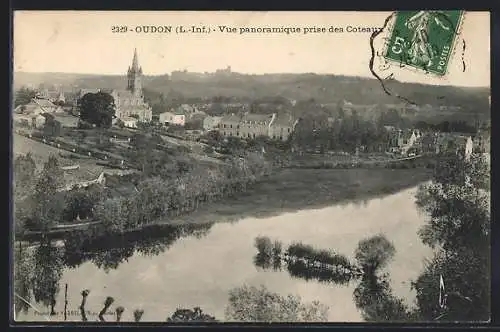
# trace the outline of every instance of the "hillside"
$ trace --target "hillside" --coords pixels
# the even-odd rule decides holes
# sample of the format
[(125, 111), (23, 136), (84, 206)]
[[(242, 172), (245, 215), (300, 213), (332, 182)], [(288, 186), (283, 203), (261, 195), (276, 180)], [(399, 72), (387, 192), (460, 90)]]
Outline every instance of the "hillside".
[[(181, 79), (172, 79), (169, 75), (151, 76), (145, 76), (143, 80), (145, 88), (156, 93), (162, 93), (166, 96), (173, 93), (188, 98), (211, 98), (217, 96), (235, 97), (240, 99), (249, 100), (272, 96), (279, 96), (296, 100), (303, 100), (314, 99), (317, 103), (330, 104), (345, 100), (358, 104), (398, 104), (403, 101), (395, 97), (386, 95), (376, 79), (330, 75), (304, 74), (281, 74), (247, 75), (233, 73), (229, 76), (201, 75), (186, 75)], [(489, 89), (485, 88), (471, 88), (447, 86), (437, 86), (389, 81), (385, 84), (390, 90), (413, 101), (418, 105), (429, 104), (433, 106), (461, 106), (460, 114), (478, 116), (482, 118), (489, 118), (489, 105), (488, 101)], [(65, 89), (101, 87), (110, 88), (124, 88), (127, 79), (123, 76), (114, 76), (54, 73), (21, 73), (15, 73), (14, 85), (15, 89), (25, 85), (37, 86), (41, 83), (50, 84), (60, 84)]]

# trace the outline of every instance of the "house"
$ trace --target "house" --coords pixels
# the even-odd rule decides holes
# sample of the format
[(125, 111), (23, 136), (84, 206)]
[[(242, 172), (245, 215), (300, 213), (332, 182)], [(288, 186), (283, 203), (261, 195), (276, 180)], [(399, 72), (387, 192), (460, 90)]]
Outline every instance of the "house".
[(269, 137), (273, 139), (278, 139), (284, 141), (288, 140), (288, 139), (293, 132), (298, 121), (293, 119), (293, 117), (289, 114), (279, 115), (274, 117), (270, 124), (270, 128)]
[(46, 117), (45, 125), (43, 127), (43, 131), (46, 136), (51, 136), (55, 137), (58, 136), (62, 136), (63, 132), (62, 126), (60, 122), (55, 120), (53, 117)]
[(472, 154), (474, 146), (473, 140), (471, 136), (466, 136), (458, 134), (451, 134), (448, 133), (444, 134), (440, 134), (438, 140), (436, 151), (438, 153), (452, 153), (456, 154), (458, 153), (462, 154), (466, 156), (470, 156)]
[(404, 155), (408, 154), (409, 150), (416, 147), (415, 145), (422, 135), (419, 130), (407, 129), (408, 130), (394, 129), (390, 126), (386, 126), (386, 131), (387, 129), (389, 135), (388, 146), (390, 152), (398, 152)]
[(186, 104), (181, 104), (177, 109), (178, 112), (183, 114), (189, 117), (193, 114), (197, 112), (197, 109), (194, 107), (190, 105)]
[(65, 104), (66, 100), (64, 92), (60, 91), (50, 91), (47, 89), (43, 89), (37, 93), (37, 97), (41, 99), (45, 99), (48, 100), (53, 103), (61, 103)]
[(137, 119), (133, 117), (125, 117), (121, 119), (120, 119), (123, 123), (125, 127), (130, 128), (138, 128), (138, 119)]
[(45, 124), (47, 120), (47, 114), (45, 113), (41, 114), (38, 114), (32, 117), (32, 128), (41, 129), (43, 129)]
[(409, 149), (413, 147), (417, 141), (421, 136), (420, 131), (416, 130), (407, 130), (403, 131), (399, 131), (398, 142), (399, 151), (400, 151), (402, 155), (404, 155), (408, 154)]
[(171, 112), (164, 112), (159, 115), (159, 123), (163, 125), (175, 125), (184, 126), (186, 118), (184, 114), (180, 114), (180, 112), (175, 112), (177, 113)]
[(242, 116), (239, 124), (237, 127), (236, 137), (237, 136), (244, 138), (255, 138), (259, 136), (265, 136), (270, 137), (270, 125), (276, 117), (276, 114), (269, 114), (271, 115), (263, 114), (256, 114), (247, 112)]
[(53, 113), (62, 109), (58, 106), (47, 100), (43, 99), (33, 98), (30, 103), (16, 107), (14, 111), (15, 113), (34, 114), (49, 113)]
[(80, 118), (69, 114), (59, 113), (55, 113), (54, 115), (53, 113), (54, 120), (60, 123), (62, 128), (77, 128), (80, 120)]
[(15, 126), (19, 126), (29, 128), (31, 128), (33, 123), (33, 115), (22, 114), (18, 113), (14, 113), (13, 116), (13, 125)]
[(474, 148), (477, 152), (482, 153), (490, 153), (491, 149), (491, 135), (490, 131), (480, 130), (473, 138)]
[(207, 116), (203, 121), (203, 129), (207, 131), (215, 130), (217, 129), (220, 122), (221, 122), (222, 118), (221, 116)]
[(467, 137), (464, 148), (464, 156), (469, 159), (473, 152), (473, 141), (471, 136), (470, 136), (468, 137)]
[(64, 170), (64, 176), (65, 184), (57, 190), (58, 192), (69, 191), (78, 188), (85, 188), (91, 185), (95, 184), (99, 184), (104, 185), (105, 183), (105, 173), (101, 172), (97, 177), (93, 172), (83, 172), (78, 169), (74, 170)]
[(415, 144), (420, 153), (435, 153), (438, 139), (438, 133), (427, 133), (421, 135), (420, 139), (417, 140), (416, 144)]
[(290, 115), (283, 115), (277, 116), (277, 113), (269, 114), (260, 114), (250, 113), (246, 113), (242, 115), (231, 114), (222, 117), (218, 125), (218, 129), (222, 136), (232, 136), (249, 139), (261, 136), (265, 136), (273, 139), (286, 140), (294, 130), (297, 123)]

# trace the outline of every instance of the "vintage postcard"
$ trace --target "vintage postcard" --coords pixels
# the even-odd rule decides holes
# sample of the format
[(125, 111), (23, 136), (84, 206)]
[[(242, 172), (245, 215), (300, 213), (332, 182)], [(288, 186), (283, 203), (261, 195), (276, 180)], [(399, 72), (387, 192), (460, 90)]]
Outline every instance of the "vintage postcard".
[(489, 12), (443, 11), (375, 12), (325, 12), (23, 11), (14, 12), (12, 105), (13, 167), (13, 222), (11, 309), (13, 322), (158, 322), (181, 324), (188, 322), (486, 322), (490, 321), (490, 19)]

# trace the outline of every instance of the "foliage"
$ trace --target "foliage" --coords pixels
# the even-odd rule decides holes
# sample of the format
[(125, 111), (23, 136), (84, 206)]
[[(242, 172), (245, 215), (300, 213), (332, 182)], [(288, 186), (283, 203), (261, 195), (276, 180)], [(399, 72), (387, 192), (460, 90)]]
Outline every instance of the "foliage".
[(379, 322), (390, 321), (394, 322), (401, 321), (408, 322), (413, 316), (401, 299), (394, 296), (390, 287), (388, 279), (386, 275), (378, 276), (371, 274), (367, 275), (365, 274), (361, 281), (355, 289), (353, 295), (356, 306), (360, 309), (364, 320), (370, 322)]
[[(440, 250), (426, 266), (423, 272), (411, 286), (417, 290), (418, 313), (423, 320), (431, 321), (437, 319), (449, 321), (487, 321), (490, 317), (490, 299), (491, 295), (490, 282), (490, 259), (488, 254), (479, 255), (471, 250), (464, 248), (455, 253), (448, 253)], [(441, 295), (446, 297), (446, 311), (439, 306), (439, 288), (440, 276), (442, 276), (445, 283), (445, 293)]]
[(387, 123), (380, 118), (378, 121), (366, 120), (361, 118), (355, 110), (350, 114), (345, 114), (341, 111), (339, 116), (335, 118), (333, 123), (327, 121), (327, 116), (311, 115), (301, 118), (294, 131), (292, 137), (292, 144), (300, 149), (313, 150), (323, 153), (329, 150), (352, 152), (356, 151), (356, 148), (363, 146), (367, 152), (378, 152), (383, 151), (387, 148), (389, 134), (384, 127)]
[(64, 265), (63, 258), (63, 254), (62, 249), (49, 244), (47, 245), (44, 244), (36, 248), (34, 255), (34, 264), (32, 272), (32, 279), (31, 283), (33, 288), (34, 301), (43, 303), (46, 306), (54, 307), (57, 295), (59, 291), (59, 284), (62, 274)]
[(103, 199), (104, 192), (102, 187), (98, 185), (94, 185), (86, 188), (81, 188), (69, 191), (65, 193), (65, 208), (63, 214), (63, 219), (68, 221), (72, 221), (78, 218), (83, 219), (89, 218), (93, 216), (93, 210), (96, 205)]
[(20, 155), (16, 158), (14, 162), (13, 177), (14, 193), (22, 196), (32, 191), (34, 185), (34, 181), (36, 174), (36, 164), (30, 152), (25, 155)]
[(13, 263), (14, 270), (13, 273), (14, 299), (16, 314), (22, 311), (27, 312), (29, 308), (28, 302), (30, 302), (32, 297), (33, 281), (32, 275), (34, 270), (35, 263), (34, 259), (34, 255), (30, 254), (26, 249), (22, 248), (22, 245), (19, 241), (19, 248), (14, 248), (13, 253), (14, 258)]
[(284, 297), (276, 293), (271, 292), (264, 286), (258, 287), (244, 285), (244, 286), (233, 289), (229, 292), (229, 302), (225, 312), (226, 319), (230, 321), (253, 322), (322, 322), (327, 320), (328, 316), (328, 307), (318, 302), (306, 303), (302, 303), (300, 297), (291, 295)]
[(88, 93), (78, 100), (78, 107), (80, 111), (80, 115), (81, 119), (97, 126), (98, 127), (111, 128), (112, 120), (115, 114), (115, 109), (114, 98), (108, 93), (99, 92), (97, 93)]
[[(424, 320), (488, 320), (490, 313), (490, 216), (489, 165), (482, 156), (472, 156), (468, 159), (459, 155), (443, 160), (438, 164), (432, 182), (420, 187), (417, 196), (417, 205), (427, 216), (427, 222), (418, 233), (424, 243), (436, 249), (436, 254), (413, 285), (417, 292), (418, 310)], [(440, 276), (445, 284), (444, 296), (447, 303), (442, 307), (438, 306)]]
[(373, 273), (377, 270), (386, 266), (393, 257), (395, 253), (395, 246), (381, 234), (360, 241), (355, 252), (355, 257), (358, 263), (366, 272)]
[(57, 158), (51, 154), (44, 166), (36, 182), (33, 193), (30, 198), (31, 199), (30, 214), (29, 218), (35, 227), (45, 230), (58, 223), (61, 219), (64, 206), (64, 200), (57, 195), (57, 191), (63, 183), (64, 179), (64, 174), (60, 167)]
[(214, 317), (207, 314), (203, 313), (202, 308), (196, 307), (192, 309), (177, 309), (172, 316), (167, 318), (167, 322), (218, 322)]
[(32, 99), (36, 97), (36, 91), (32, 89), (26, 87), (22, 87), (17, 91), (16, 91), (14, 99), (14, 107), (16, 107), (20, 105), (25, 105), (30, 103)]
[(102, 201), (96, 205), (95, 212), (97, 219), (101, 221), (107, 231), (112, 232), (121, 232), (125, 231), (126, 222), (129, 217), (129, 211), (126, 202), (126, 198), (120, 198), (112, 198)]
[(443, 121), (436, 124), (428, 123), (424, 121), (419, 121), (415, 123), (415, 128), (423, 130), (429, 130), (441, 132), (452, 132), (469, 133), (473, 134), (477, 132), (476, 128), (465, 121)]

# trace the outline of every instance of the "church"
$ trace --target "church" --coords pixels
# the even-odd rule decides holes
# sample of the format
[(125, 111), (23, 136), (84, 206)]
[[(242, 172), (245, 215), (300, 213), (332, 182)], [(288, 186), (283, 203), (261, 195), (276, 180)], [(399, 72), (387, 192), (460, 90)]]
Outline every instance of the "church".
[(113, 96), (116, 108), (115, 115), (117, 119), (124, 120), (131, 118), (136, 118), (142, 122), (150, 122), (152, 119), (152, 108), (145, 102), (142, 87), (142, 69), (139, 65), (137, 51), (135, 48), (133, 57), (132, 64), (128, 69), (127, 76), (127, 90), (114, 90), (110, 93)]

